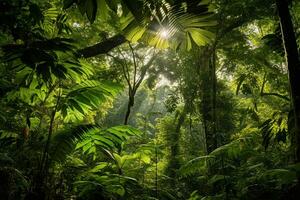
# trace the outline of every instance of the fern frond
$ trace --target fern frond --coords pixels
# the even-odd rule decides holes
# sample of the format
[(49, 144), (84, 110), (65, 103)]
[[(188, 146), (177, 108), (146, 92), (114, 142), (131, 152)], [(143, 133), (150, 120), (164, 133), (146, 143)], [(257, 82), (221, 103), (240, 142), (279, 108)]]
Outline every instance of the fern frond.
[(52, 139), (52, 143), (50, 153), (51, 159), (55, 161), (64, 161), (67, 155), (71, 153), (75, 148), (77, 142), (83, 139), (85, 134), (96, 127), (97, 126), (93, 125), (87, 124), (89, 125), (78, 125), (74, 127), (70, 128), (67, 128), (55, 134), (55, 135)]
[(110, 127), (110, 128), (105, 129), (95, 128), (90, 130), (85, 134), (83, 139), (77, 144), (76, 149), (82, 149), (83, 153), (92, 154), (96, 155), (95, 154), (97, 150), (97, 149), (104, 150), (107, 154), (107, 149), (109, 152), (120, 148), (123, 142), (125, 142), (129, 137), (134, 136), (140, 136), (141, 132), (138, 130), (130, 126), (121, 125), (121, 126)]
[(207, 167), (207, 163), (216, 158), (214, 157), (216, 156), (208, 155), (207, 156), (203, 156), (197, 157), (189, 161), (184, 165), (181, 167), (179, 171), (181, 176), (185, 177), (188, 176), (201, 172), (206, 172)]
[(108, 101), (113, 99), (122, 87), (118, 84), (106, 82), (102, 82), (89, 80), (76, 85), (70, 90), (65, 90), (65, 94), (63, 96), (63, 103), (60, 109), (66, 121), (72, 121), (71, 114), (76, 116), (81, 117), (90, 112), (94, 109), (98, 109), (101, 104)]

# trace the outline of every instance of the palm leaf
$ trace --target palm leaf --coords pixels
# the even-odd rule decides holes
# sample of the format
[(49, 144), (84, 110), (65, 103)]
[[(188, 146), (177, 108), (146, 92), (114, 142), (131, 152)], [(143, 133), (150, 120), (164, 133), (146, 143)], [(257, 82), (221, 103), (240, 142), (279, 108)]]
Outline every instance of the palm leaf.
[(123, 125), (125, 126), (117, 126), (106, 129), (102, 129), (98, 127), (95, 127), (95, 128), (88, 131), (85, 135), (82, 141), (80, 141), (77, 145), (76, 149), (82, 149), (84, 153), (91, 154), (95, 154), (96, 152), (96, 148), (104, 150), (104, 152), (107, 150), (112, 151), (115, 149), (119, 149), (122, 143), (126, 141), (129, 137), (134, 136), (138, 136), (142, 133), (140, 131), (132, 127)]
[(72, 90), (65, 90), (65, 93), (63, 97), (63, 103), (60, 109), (64, 117), (71, 114), (75, 114), (74, 112), (82, 116), (83, 116), (94, 109), (98, 109), (101, 104), (110, 100), (114, 98), (121, 88), (122, 87), (118, 84), (103, 82), (89, 80), (79, 84), (75, 85)]
[(93, 125), (87, 124), (89, 125), (78, 125), (74, 127), (70, 128), (67, 128), (55, 134), (55, 135), (52, 139), (52, 144), (50, 152), (51, 159), (55, 161), (63, 161), (66, 159), (67, 155), (71, 153), (75, 148), (77, 142), (83, 139), (84, 135), (88, 132), (96, 127), (97, 126)]

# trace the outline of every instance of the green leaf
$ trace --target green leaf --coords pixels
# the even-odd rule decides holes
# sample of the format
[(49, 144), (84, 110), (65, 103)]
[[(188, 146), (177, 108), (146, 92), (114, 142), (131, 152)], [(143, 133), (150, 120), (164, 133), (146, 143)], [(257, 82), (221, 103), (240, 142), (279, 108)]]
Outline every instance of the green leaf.
[(107, 188), (106, 189), (110, 192), (120, 195), (120, 196), (124, 196), (125, 192), (125, 190), (123, 186), (119, 185), (109, 185), (105, 187)]
[(89, 170), (89, 172), (93, 172), (92, 173), (101, 171), (103, 169), (109, 165), (107, 162), (101, 162), (96, 164), (98, 165), (93, 168), (94, 169)]
[(115, 0), (105, 0), (106, 3), (109, 8), (116, 13), (117, 13), (118, 5), (117, 1)]
[(118, 166), (121, 167), (122, 165), (122, 158), (119, 154), (115, 153), (113, 153), (113, 156)]
[(76, 0), (64, 0), (64, 4), (63, 9), (66, 9), (72, 6), (72, 4), (76, 2)]
[(219, 175), (217, 174), (215, 175), (211, 178), (209, 180), (207, 184), (212, 185), (213, 185), (220, 181), (225, 181), (226, 178), (229, 178), (223, 175)]
[(150, 156), (143, 154), (141, 155), (141, 159), (144, 163), (149, 164), (150, 164), (151, 160)]
[(263, 178), (270, 179), (268, 178), (274, 179), (274, 178), (278, 180), (280, 185), (286, 184), (290, 184), (296, 181), (297, 180), (297, 176), (296, 172), (291, 171), (286, 169), (273, 169), (265, 172), (262, 177)]
[(93, 23), (95, 20), (97, 13), (97, 0), (86, 0), (86, 13), (88, 18), (91, 23)]
[[(108, 16), (108, 10), (107, 1), (105, 0), (98, 0), (99, 4), (99, 17), (104, 20), (106, 20)], [(114, 4), (113, 0), (111, 3), (112, 4)]]
[(81, 107), (80, 103), (73, 99), (69, 99), (69, 104), (70, 102), (71, 107), (73, 107), (77, 110), (83, 115), (85, 114), (85, 112), (83, 108)]

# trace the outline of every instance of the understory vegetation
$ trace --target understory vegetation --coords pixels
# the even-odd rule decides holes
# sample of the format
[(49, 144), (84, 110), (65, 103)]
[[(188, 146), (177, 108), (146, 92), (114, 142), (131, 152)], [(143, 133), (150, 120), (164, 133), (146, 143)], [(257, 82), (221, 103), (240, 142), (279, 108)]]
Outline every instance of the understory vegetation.
[(11, 200), (101, 200), (296, 200), (300, 192), (300, 70), (299, 46), (300, 42), (300, 1), (292, 0), (89, 0), (0, 0), (0, 199)]

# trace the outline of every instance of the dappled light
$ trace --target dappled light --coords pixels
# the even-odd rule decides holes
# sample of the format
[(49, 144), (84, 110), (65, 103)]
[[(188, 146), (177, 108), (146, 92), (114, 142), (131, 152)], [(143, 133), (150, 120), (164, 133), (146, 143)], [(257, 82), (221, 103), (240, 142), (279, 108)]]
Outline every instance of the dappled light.
[(300, 1), (279, 0), (111, 0), (0, 0), (0, 196), (0, 200), (202, 200), (298, 200), (300, 195), (300, 64), (299, 58), (300, 34)]
[(164, 28), (163, 27), (160, 31), (159, 29), (159, 33), (158, 33), (161, 38), (164, 39), (169, 39), (170, 37), (170, 33), (168, 29)]

